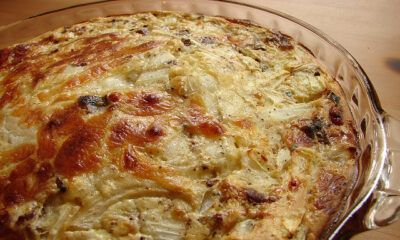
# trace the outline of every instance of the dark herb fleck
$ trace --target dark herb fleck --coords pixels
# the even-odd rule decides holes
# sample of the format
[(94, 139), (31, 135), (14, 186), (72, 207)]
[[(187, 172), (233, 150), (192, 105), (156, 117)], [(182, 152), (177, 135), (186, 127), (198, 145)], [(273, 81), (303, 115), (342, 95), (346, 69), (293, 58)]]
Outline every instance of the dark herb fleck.
[(333, 91), (329, 91), (328, 96), (329, 99), (336, 103), (339, 103), (341, 99), (340, 97), (336, 95)]
[(251, 203), (256, 203), (271, 202), (275, 202), (276, 200), (276, 198), (270, 197), (265, 197), (264, 194), (261, 193), (253, 189), (247, 189), (245, 192), (247, 200)]
[(322, 122), (318, 119), (314, 119), (312, 123), (309, 125), (304, 126), (299, 129), (304, 132), (308, 138), (314, 139), (316, 136), (318, 141), (325, 144), (329, 144), (329, 140), (327, 139), (325, 131), (324, 132)]
[(143, 28), (138, 30), (135, 32), (142, 35), (148, 35), (149, 34), (149, 30), (147, 28)]
[(212, 180), (210, 179), (206, 181), (206, 186), (208, 187), (210, 187), (214, 186), (217, 181), (218, 180)]
[(183, 39), (181, 40), (185, 46), (190, 46), (191, 44), (191, 40), (189, 39)]
[(301, 127), (301, 129), (300, 130), (304, 132), (306, 135), (308, 137), (312, 139), (314, 138), (316, 129), (311, 125), (312, 126), (305, 126)]
[(65, 193), (67, 191), (67, 187), (65, 186), (61, 179), (57, 177), (56, 180), (56, 184), (59, 189), (61, 193)]
[(266, 65), (262, 65), (261, 67), (261, 71), (264, 72), (268, 70), (268, 66)]
[(103, 97), (86, 95), (87, 96), (83, 96), (79, 97), (78, 102), (81, 107), (87, 107), (88, 105), (100, 107), (102, 106), (106, 106), (108, 104), (107, 99), (107, 97)]

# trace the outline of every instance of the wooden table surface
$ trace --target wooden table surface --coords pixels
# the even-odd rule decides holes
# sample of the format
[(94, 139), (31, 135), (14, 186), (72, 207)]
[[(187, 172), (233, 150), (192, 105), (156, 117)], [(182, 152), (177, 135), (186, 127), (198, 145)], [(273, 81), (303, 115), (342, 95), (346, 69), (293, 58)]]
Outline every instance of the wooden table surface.
[[(400, 0), (381, 0), (377, 1), (365, 0), (277, 0), (247, 0), (247, 2), (276, 9), (298, 18), (322, 30), (342, 45), (357, 59), (368, 75), (376, 89), (384, 109), (399, 120), (400, 118), (400, 15)], [(9, 24), (43, 12), (89, 2), (94, 0), (0, 0), (0, 26)], [(353, 238), (359, 240), (363, 239), (368, 240), (378, 239), (383, 240), (391, 240), (400, 239), (400, 221), (387, 227), (363, 233)]]

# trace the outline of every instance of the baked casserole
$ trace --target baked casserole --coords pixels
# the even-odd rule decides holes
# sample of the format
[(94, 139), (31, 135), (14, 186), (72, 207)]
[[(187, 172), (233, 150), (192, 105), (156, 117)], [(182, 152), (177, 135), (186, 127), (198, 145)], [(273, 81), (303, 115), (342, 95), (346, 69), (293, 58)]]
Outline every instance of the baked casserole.
[(158, 11), (139, 13), (133, 15), (99, 18), (50, 32), (25, 43), (0, 50), (0, 238), (7, 239), (272, 239), (317, 239), (338, 213), (357, 175), (357, 160), (359, 149), (351, 115), (338, 83), (305, 47), (286, 35), (240, 20), (183, 13)]

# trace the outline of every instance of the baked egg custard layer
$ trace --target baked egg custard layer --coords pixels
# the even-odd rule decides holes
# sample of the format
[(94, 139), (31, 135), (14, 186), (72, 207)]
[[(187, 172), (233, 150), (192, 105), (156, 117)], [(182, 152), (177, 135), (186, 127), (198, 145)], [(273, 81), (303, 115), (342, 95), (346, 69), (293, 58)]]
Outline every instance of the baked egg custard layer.
[(357, 175), (358, 143), (351, 116), (339, 85), (308, 50), (289, 36), (240, 20), (174, 12), (147, 12), (126, 16), (99, 18), (52, 31), (25, 43), (0, 50), (0, 239), (122, 239), (143, 240), (224, 239), (228, 240), (277, 239), (318, 239), (339, 213)]

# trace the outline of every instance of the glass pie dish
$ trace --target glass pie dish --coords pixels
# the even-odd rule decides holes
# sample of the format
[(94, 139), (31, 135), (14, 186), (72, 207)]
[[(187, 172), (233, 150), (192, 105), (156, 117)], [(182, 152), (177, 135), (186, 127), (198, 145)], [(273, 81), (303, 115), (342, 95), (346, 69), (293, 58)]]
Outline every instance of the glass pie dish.
[(49, 12), (21, 21), (14, 23), (0, 29), (0, 48), (13, 44), (25, 41), (55, 28), (85, 21), (91, 18), (102, 16), (122, 15), (138, 12), (158, 10), (166, 10), (199, 13), (207, 15), (217, 15), (239, 19), (246, 19), (273, 30), (277, 30), (292, 37), (310, 50), (321, 63), (325, 65), (333, 77), (335, 77), (343, 89), (344, 95), (355, 121), (355, 126), (358, 133), (361, 152), (358, 164), (358, 175), (352, 191), (348, 196), (340, 212), (331, 219), (330, 227), (326, 228), (320, 239), (345, 239), (359, 232), (384, 226), (400, 219), (400, 178), (395, 176), (400, 172), (400, 163), (395, 161), (400, 155), (400, 140), (395, 138), (395, 134), (400, 131), (400, 123), (385, 112), (381, 107), (373, 87), (365, 73), (355, 59), (341, 46), (329, 37), (313, 27), (288, 15), (273, 10), (231, 1), (214, 1), (206, 0), (198, 1), (170, 0), (166, 1), (158, 0), (131, 0), (129, 1), (102, 1)]

